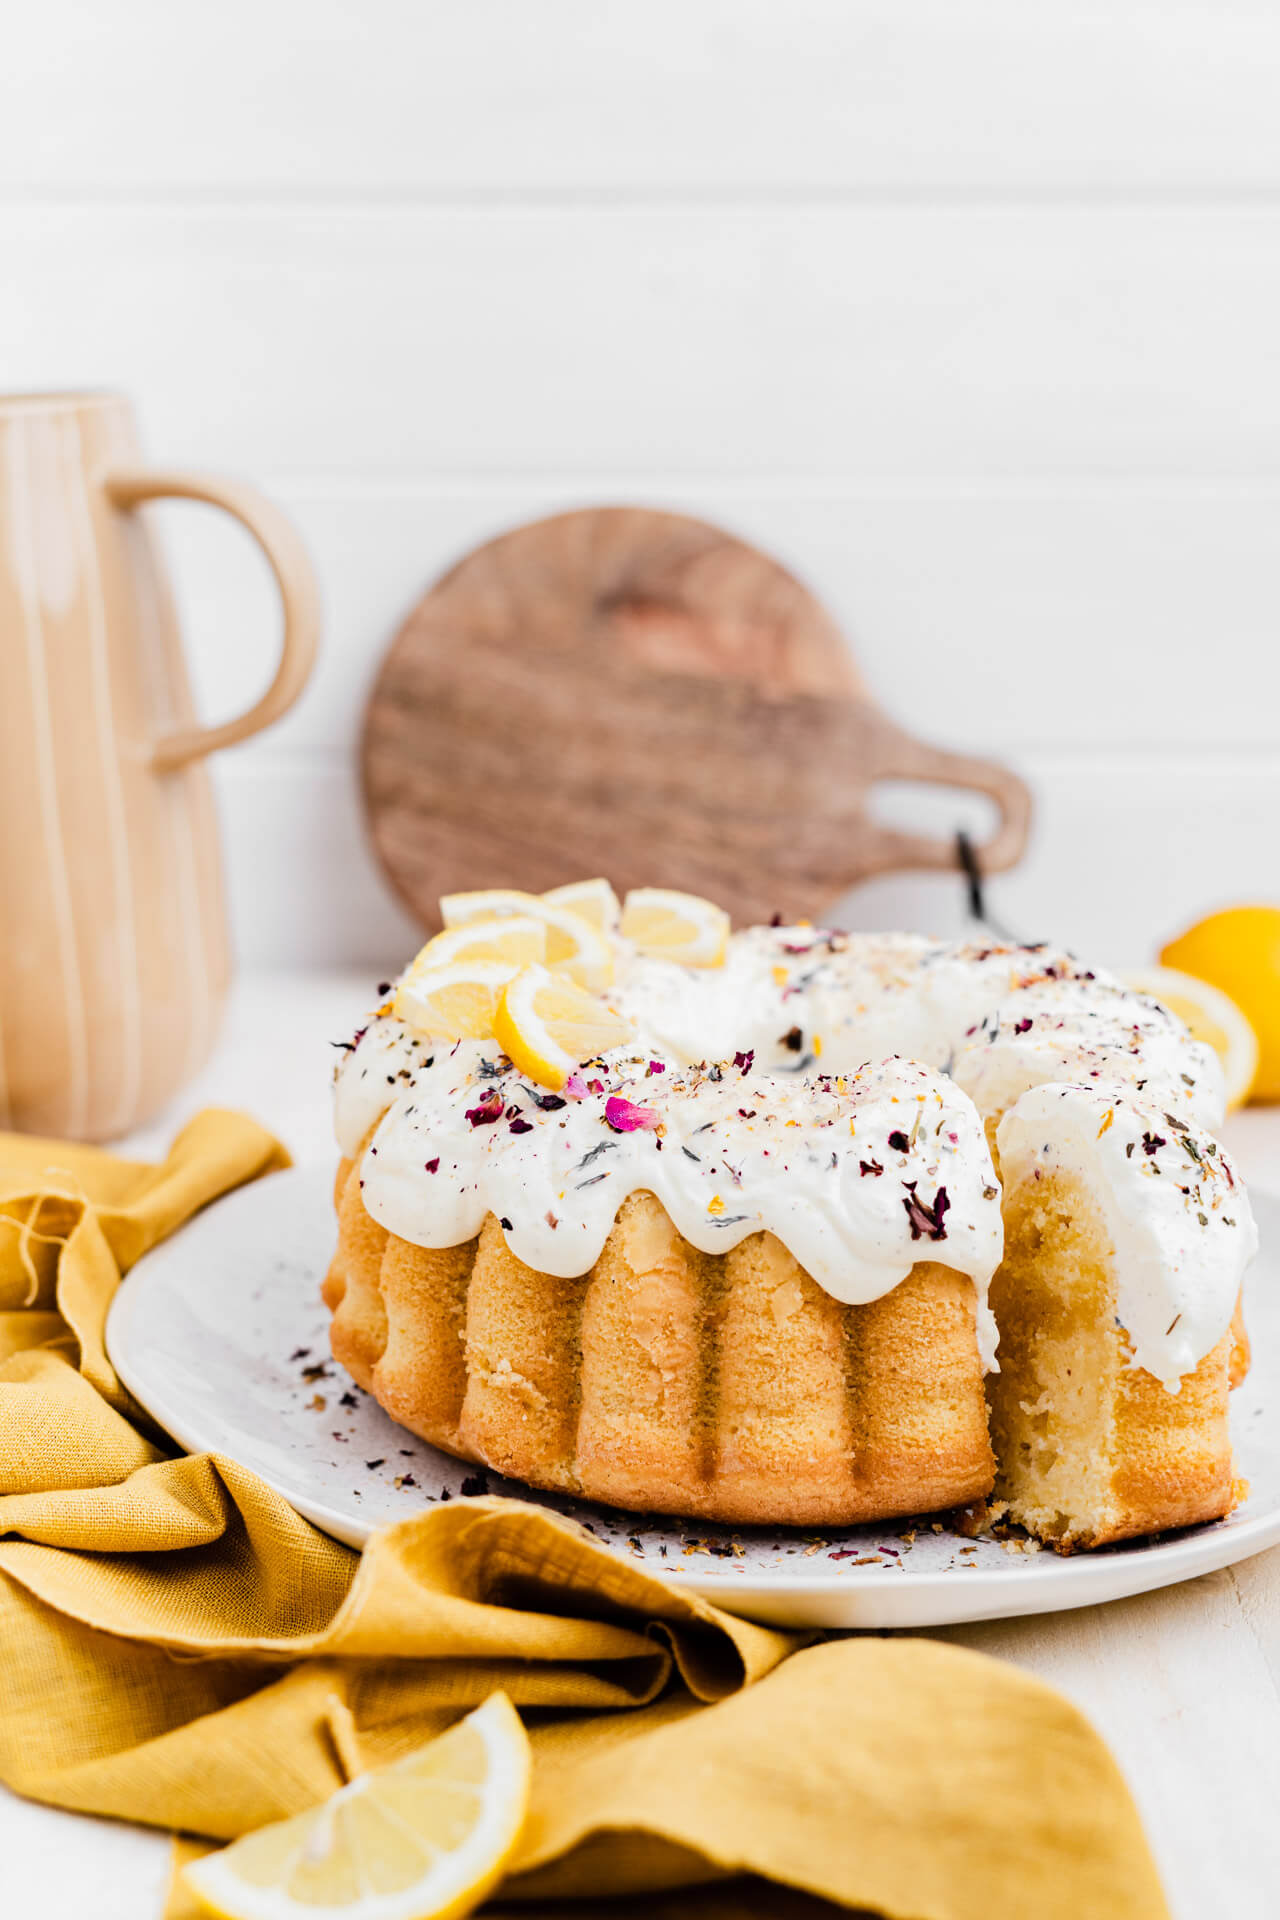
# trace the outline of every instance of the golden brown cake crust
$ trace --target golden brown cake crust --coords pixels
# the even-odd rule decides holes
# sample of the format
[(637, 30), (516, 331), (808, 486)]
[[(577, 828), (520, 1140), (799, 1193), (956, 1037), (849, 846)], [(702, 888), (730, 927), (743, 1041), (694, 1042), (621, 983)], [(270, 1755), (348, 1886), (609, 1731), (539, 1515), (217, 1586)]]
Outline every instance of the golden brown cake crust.
[(636, 1192), (625, 1202), (600, 1259), (587, 1275), (563, 1281), (517, 1260), (492, 1215), (475, 1241), (447, 1250), (424, 1249), (389, 1234), (370, 1218), (361, 1199), (356, 1161), (344, 1161), (337, 1179), (338, 1244), (325, 1286), (334, 1355), (398, 1422), (439, 1448), (537, 1486), (576, 1493), (614, 1505), (740, 1524), (839, 1526), (943, 1509), (982, 1498), (994, 1485), (971, 1281), (938, 1264), (922, 1263), (891, 1293), (863, 1306), (845, 1306), (820, 1288), (771, 1234), (757, 1233), (723, 1256), (703, 1255), (682, 1239), (653, 1195)]

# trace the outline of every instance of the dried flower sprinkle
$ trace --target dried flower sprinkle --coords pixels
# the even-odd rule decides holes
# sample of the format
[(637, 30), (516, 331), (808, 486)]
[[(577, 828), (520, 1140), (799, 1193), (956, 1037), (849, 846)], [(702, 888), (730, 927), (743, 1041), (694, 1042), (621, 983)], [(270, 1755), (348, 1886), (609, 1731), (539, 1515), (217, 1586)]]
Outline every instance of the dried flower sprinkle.
[(608, 1125), (616, 1132), (656, 1131), (660, 1123), (660, 1117), (656, 1109), (639, 1105), (617, 1095), (612, 1095), (606, 1101), (605, 1118)]

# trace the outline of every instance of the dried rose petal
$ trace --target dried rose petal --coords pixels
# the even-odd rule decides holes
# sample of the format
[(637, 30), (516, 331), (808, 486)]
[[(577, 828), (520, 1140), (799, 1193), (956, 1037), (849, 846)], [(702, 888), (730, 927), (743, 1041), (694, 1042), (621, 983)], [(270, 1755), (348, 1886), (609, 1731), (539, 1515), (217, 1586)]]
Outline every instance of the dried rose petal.
[(465, 1118), (474, 1127), (493, 1123), (502, 1117), (504, 1108), (502, 1096), (494, 1089), (490, 1089), (481, 1095), (478, 1104), (473, 1108), (465, 1111)]
[(588, 1091), (586, 1081), (580, 1073), (574, 1072), (568, 1076), (563, 1086), (562, 1092), (571, 1098), (578, 1099), (584, 1098)]
[(614, 1131), (627, 1132), (638, 1130), (656, 1130), (659, 1124), (659, 1115), (656, 1109), (638, 1105), (620, 1096), (613, 1095), (607, 1099), (605, 1109), (605, 1120)]
[(440, 1160), (439, 1155), (424, 1163), (426, 1171), (433, 1174), (438, 1171)]
[(664, 1062), (650, 1058), (647, 1069), (647, 1077), (662, 1074), (667, 1070)]
[(521, 1116), (517, 1115), (509, 1120), (509, 1131), (513, 1134), (522, 1134), (533, 1131), (533, 1125)]
[(932, 1206), (918, 1198), (915, 1182), (904, 1182), (908, 1197), (903, 1202), (909, 1221), (913, 1242), (924, 1236), (937, 1242), (948, 1237), (943, 1218), (951, 1206), (946, 1186), (939, 1186)]
[(736, 1051), (733, 1057), (733, 1065), (739, 1068), (744, 1076), (750, 1071), (754, 1060), (754, 1049), (745, 1051)]

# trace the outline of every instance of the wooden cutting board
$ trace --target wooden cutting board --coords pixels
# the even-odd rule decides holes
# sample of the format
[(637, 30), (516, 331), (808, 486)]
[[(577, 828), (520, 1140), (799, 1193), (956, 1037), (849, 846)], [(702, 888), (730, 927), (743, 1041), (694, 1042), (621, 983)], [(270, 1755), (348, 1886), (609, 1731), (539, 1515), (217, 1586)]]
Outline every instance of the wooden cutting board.
[(518, 528), (473, 551), (433, 586), (402, 627), (378, 672), (360, 746), (363, 789), (373, 847), (394, 889), (425, 929), (439, 926), (438, 895), (454, 890), (507, 884), (534, 891), (603, 873), (617, 889), (660, 884), (703, 894), (725, 905), (737, 923), (821, 916), (855, 882), (890, 869), (955, 867), (955, 842), (888, 827), (868, 814), (869, 788), (883, 778), (938, 782), (990, 795), (1001, 815), (994, 837), (976, 850), (983, 873), (1011, 867), (1025, 847), (1031, 795), (1008, 769), (916, 741), (873, 703), (835, 623), (809, 591), (769, 556), (707, 523), (651, 509), (617, 508), (571, 512)]

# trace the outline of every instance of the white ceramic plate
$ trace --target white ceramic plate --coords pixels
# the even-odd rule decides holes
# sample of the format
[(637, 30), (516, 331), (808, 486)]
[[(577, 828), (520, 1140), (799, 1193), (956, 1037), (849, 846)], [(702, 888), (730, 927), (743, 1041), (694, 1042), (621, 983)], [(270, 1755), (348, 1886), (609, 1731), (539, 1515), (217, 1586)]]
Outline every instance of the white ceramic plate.
[(828, 1534), (729, 1528), (637, 1515), (534, 1490), (445, 1456), (396, 1426), (329, 1357), (327, 1316), (318, 1291), (335, 1235), (328, 1171), (309, 1167), (262, 1179), (214, 1204), (137, 1264), (113, 1305), (106, 1332), (110, 1358), (131, 1392), (185, 1449), (223, 1452), (253, 1470), (318, 1527), (357, 1546), (377, 1527), (462, 1493), (491, 1491), (542, 1504), (583, 1521), (603, 1544), (733, 1612), (780, 1625), (855, 1628), (912, 1628), (1078, 1607), (1142, 1592), (1211, 1572), (1280, 1541), (1280, 1396), (1275, 1378), (1280, 1347), (1280, 1296), (1271, 1246), (1280, 1249), (1280, 1202), (1257, 1204), (1264, 1249), (1247, 1283), (1255, 1366), (1234, 1397), (1233, 1424), (1240, 1469), (1252, 1483), (1248, 1502), (1225, 1521), (1073, 1559), (1019, 1551), (902, 1521)]

